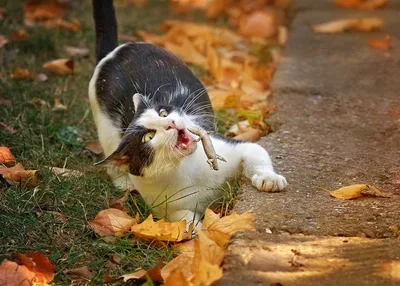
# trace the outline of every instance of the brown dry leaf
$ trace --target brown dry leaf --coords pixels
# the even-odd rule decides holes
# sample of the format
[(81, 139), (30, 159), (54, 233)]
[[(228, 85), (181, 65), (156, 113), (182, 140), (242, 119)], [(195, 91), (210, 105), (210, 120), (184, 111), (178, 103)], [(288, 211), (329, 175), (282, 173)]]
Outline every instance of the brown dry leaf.
[(59, 175), (63, 177), (79, 177), (84, 175), (84, 172), (81, 171), (64, 168), (52, 167), (48, 167), (53, 174)]
[(16, 285), (23, 286), (28, 286), (32, 285), (32, 283), (36, 275), (35, 273), (31, 271), (26, 267), (22, 265), (19, 265), (15, 262), (4, 259), (0, 265), (0, 285), (5, 286), (12, 286)]
[(11, 78), (21, 80), (33, 80), (35, 77), (29, 70), (24, 68), (16, 67), (13, 73), (11, 74)]
[(373, 186), (365, 184), (357, 184), (348, 186), (332, 191), (331, 191), (323, 189), (328, 192), (329, 192), (331, 196), (338, 198), (347, 200), (354, 199), (367, 196), (380, 197), (387, 197), (387, 195), (386, 195), (380, 191), (380, 190)]
[(136, 219), (131, 217), (126, 213), (118, 209), (111, 208), (101, 211), (96, 215), (95, 219), (89, 222), (90, 227), (100, 236), (111, 235), (121, 236), (128, 232), (133, 225), (137, 223)]
[(67, 74), (71, 74), (74, 73), (74, 61), (70, 59), (58, 59), (56, 60), (55, 60), (44, 63), (43, 68), (57, 74), (63, 75)]
[(351, 30), (356, 31), (367, 32), (378, 29), (382, 28), (384, 24), (383, 20), (379, 18), (372, 17), (370, 18), (360, 18), (342, 19), (329, 22), (313, 26), (314, 32), (323, 33), (340, 33)]
[(6, 13), (6, 9), (4, 8), (0, 8), (0, 20), (3, 20), (5, 17)]
[(19, 29), (19, 30), (11, 35), (11, 40), (15, 41), (16, 40), (26, 39), (28, 38), (28, 34), (25, 29)]
[(82, 30), (82, 26), (78, 19), (74, 19), (70, 21), (69, 21), (62, 19), (57, 19), (53, 20), (50, 20), (42, 23), (41, 25), (47, 28), (61, 28), (68, 31), (73, 33), (77, 33), (81, 31)]
[(371, 10), (381, 8), (387, 5), (388, 1), (389, 0), (336, 0), (335, 3), (337, 5), (344, 8), (351, 8), (362, 9)]
[(278, 23), (276, 15), (271, 11), (256, 11), (250, 14), (242, 16), (239, 22), (239, 33), (246, 37), (267, 38), (273, 37), (277, 34), (278, 28)]
[(71, 46), (66, 46), (65, 49), (68, 55), (72, 57), (80, 58), (83, 57), (87, 57), (89, 54), (89, 49), (87, 48), (83, 48)]
[(42, 99), (38, 98), (34, 98), (29, 102), (33, 105), (37, 107), (41, 107), (44, 106), (49, 107), (50, 105), (49, 103)]
[(387, 35), (382, 39), (379, 39), (375, 37), (371, 38), (369, 41), (369, 45), (373, 48), (382, 50), (387, 51), (392, 47), (392, 40), (391, 36)]
[(12, 134), (12, 133), (16, 133), (18, 131), (15, 128), (3, 122), (0, 122), (0, 128), (5, 131)]
[(0, 164), (11, 165), (9, 164), (14, 165), (16, 162), (15, 158), (9, 148), (5, 146), (0, 146)]
[(15, 254), (15, 256), (21, 264), (28, 268), (31, 271), (35, 273), (34, 282), (39, 283), (46, 284), (51, 282), (54, 278), (55, 273), (56, 269), (51, 263), (42, 253), (38, 252), (29, 252), (25, 253), (19, 253)]
[(150, 269), (146, 271), (147, 270), (139, 269), (135, 271), (135, 272), (122, 275), (113, 281), (122, 280), (126, 282), (130, 280), (139, 280), (146, 281), (148, 275), (152, 281), (160, 283), (163, 283), (164, 281), (161, 275), (161, 271), (163, 264), (162, 262), (161, 262), (157, 264), (157, 265)]
[(2, 175), (6, 174), (10, 172), (14, 172), (23, 171), (25, 170), (22, 164), (19, 163), (14, 166), (9, 168), (7, 167), (1, 167), (0, 165), (0, 175)]
[(164, 241), (181, 241), (185, 232), (186, 224), (185, 220), (177, 222), (166, 222), (162, 219), (156, 222), (153, 219), (151, 214), (146, 220), (139, 224), (133, 225), (130, 231), (136, 236), (143, 239), (155, 240)]
[(232, 138), (234, 139), (244, 141), (252, 142), (256, 142), (257, 141), (262, 137), (263, 133), (264, 132), (259, 129), (250, 127), (247, 130), (240, 134), (239, 134)]
[(143, 7), (147, 4), (148, 0), (116, 0), (115, 2), (115, 6), (118, 7), (125, 7), (130, 5), (134, 5), (139, 8)]
[(109, 207), (112, 208), (118, 209), (124, 211), (126, 211), (126, 207), (125, 205), (127, 200), (128, 200), (131, 190), (126, 190), (124, 194), (125, 195), (118, 199), (113, 199), (109, 201)]
[[(172, 260), (166, 265), (162, 268), (161, 273), (162, 276), (165, 281), (169, 281), (172, 282), (169, 278), (171, 274), (177, 271), (181, 271), (185, 279), (189, 279), (192, 273), (192, 267), (194, 255), (194, 250), (193, 248), (193, 252), (189, 254), (185, 253), (178, 256)], [(194, 239), (193, 242), (195, 241)]]
[(24, 5), (24, 20), (26, 24), (31, 25), (35, 22), (62, 18), (66, 11), (66, 6), (56, 1), (38, 1), (32, 0)]
[[(152, 43), (153, 44), (162, 46), (163, 45), (165, 41), (165, 37), (162, 35), (158, 35), (144, 31), (140, 30), (138, 30), (137, 32), (136, 30), (136, 35), (141, 38), (144, 42)], [(137, 40), (136, 38), (132, 38), (132, 36), (128, 37), (121, 38), (124, 40), (131, 41), (133, 42)]]
[(4, 99), (0, 98), (0, 105), (11, 106), (12, 106), (12, 101), (7, 99)]
[(214, 110), (217, 111), (223, 109), (237, 108), (239, 101), (242, 94), (240, 90), (232, 89), (227, 90), (219, 89), (214, 89), (209, 91), (208, 92), (209, 96)]
[(89, 151), (94, 154), (98, 155), (103, 153), (103, 149), (100, 142), (98, 141), (89, 141), (85, 147), (85, 149)]
[(204, 56), (198, 51), (196, 49), (193, 45), (191, 41), (186, 37), (182, 37), (182, 44), (180, 45), (170, 42), (166, 42), (164, 43), (164, 47), (172, 52), (176, 55), (180, 57), (187, 63), (191, 64), (195, 64), (203, 67), (207, 65), (207, 60), (205, 56)]
[(3, 35), (0, 35), (0, 48), (2, 48), (9, 42), (7, 38)]
[(66, 105), (62, 104), (58, 98), (55, 98), (54, 101), (54, 108), (53, 106), (52, 111), (64, 111), (68, 109), (68, 107)]
[(68, 276), (76, 276), (88, 279), (90, 280), (91, 279), (94, 277), (93, 273), (91, 273), (87, 266), (82, 266), (84, 267), (81, 267), (73, 269), (67, 269), (63, 271), (64, 274)]
[(210, 209), (206, 209), (205, 216), (203, 222), (203, 231), (206, 231), (209, 237), (216, 242), (219, 246), (224, 247), (229, 241), (232, 235), (238, 232), (247, 231), (254, 231), (255, 229), (254, 223), (255, 217), (254, 215), (248, 212), (244, 213), (240, 215), (234, 212), (230, 215), (220, 218)]
[[(21, 184), (25, 185), (27, 187), (32, 188), (38, 185), (38, 183), (37, 179), (39, 174), (37, 170), (23, 170), (19, 171), (9, 171), (3, 174), (2, 175), (5, 180), (10, 184), (12, 185)], [(8, 168), (11, 169), (13, 168)]]

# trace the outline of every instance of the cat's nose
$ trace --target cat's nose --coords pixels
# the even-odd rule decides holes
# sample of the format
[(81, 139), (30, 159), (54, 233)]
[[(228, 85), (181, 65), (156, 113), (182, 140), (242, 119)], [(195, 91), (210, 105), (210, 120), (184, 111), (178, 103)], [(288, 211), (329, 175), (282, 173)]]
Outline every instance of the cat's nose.
[(174, 120), (171, 120), (171, 122), (170, 120), (166, 126), (166, 130), (175, 129), (176, 129), (176, 125)]

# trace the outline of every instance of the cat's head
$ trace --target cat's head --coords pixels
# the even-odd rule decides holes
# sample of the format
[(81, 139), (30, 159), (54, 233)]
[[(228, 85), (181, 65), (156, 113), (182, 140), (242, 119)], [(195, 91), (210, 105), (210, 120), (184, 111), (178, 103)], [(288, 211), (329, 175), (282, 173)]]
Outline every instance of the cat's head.
[(195, 151), (197, 147), (194, 136), (186, 129), (194, 125), (193, 121), (181, 110), (169, 105), (153, 103), (140, 94), (135, 94), (133, 98), (135, 113), (134, 119), (125, 131), (121, 142), (116, 151), (101, 162), (121, 168), (133, 175), (137, 176), (152, 177), (167, 173), (170, 169), (175, 169), (181, 160)]

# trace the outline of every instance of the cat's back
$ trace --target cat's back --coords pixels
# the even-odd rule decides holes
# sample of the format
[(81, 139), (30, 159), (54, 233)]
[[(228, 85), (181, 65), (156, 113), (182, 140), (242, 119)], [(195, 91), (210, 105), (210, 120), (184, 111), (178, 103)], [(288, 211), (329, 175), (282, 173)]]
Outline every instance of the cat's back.
[(202, 84), (183, 61), (173, 54), (161, 47), (146, 43), (130, 43), (119, 46), (115, 49), (99, 62), (91, 82), (91, 86), (95, 89), (95, 96), (101, 108), (106, 111), (112, 116), (124, 117), (124, 121), (130, 121), (132, 116), (133, 107), (132, 96), (136, 93), (140, 93), (153, 99), (153, 101), (162, 103), (167, 102), (177, 105), (183, 105), (187, 97), (201, 93), (206, 94), (198, 99), (206, 104), (210, 103), (204, 87)]

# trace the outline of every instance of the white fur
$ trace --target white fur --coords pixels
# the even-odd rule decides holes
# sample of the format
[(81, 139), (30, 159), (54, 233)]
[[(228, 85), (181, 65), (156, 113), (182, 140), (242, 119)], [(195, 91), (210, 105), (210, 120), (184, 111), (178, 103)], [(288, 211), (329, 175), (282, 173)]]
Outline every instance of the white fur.
[[(196, 115), (183, 115), (173, 112), (166, 117), (160, 117), (157, 111), (149, 109), (139, 117), (138, 123), (156, 131), (154, 138), (149, 142), (155, 150), (154, 160), (150, 166), (144, 169), (143, 176), (136, 176), (113, 169), (107, 170), (118, 187), (127, 188), (136, 188), (150, 207), (155, 215), (159, 217), (165, 217), (172, 221), (184, 219), (188, 222), (199, 220), (208, 204), (221, 195), (219, 189), (228, 180), (243, 175), (250, 179), (255, 187), (262, 191), (273, 191), (285, 189), (287, 183), (284, 177), (279, 175), (274, 172), (269, 154), (259, 145), (252, 143), (232, 144), (211, 136), (213, 144), (217, 154), (225, 158), (227, 162), (219, 162), (219, 171), (212, 170), (208, 164), (201, 141), (197, 143), (192, 143), (187, 150), (174, 150), (177, 140), (177, 129), (166, 130), (168, 126), (173, 120), (178, 129), (196, 126)], [(113, 57), (119, 48), (117, 48), (99, 63), (89, 84), (89, 97), (100, 141), (107, 157), (116, 150), (121, 140), (120, 134), (121, 129), (115, 126), (115, 119), (111, 120), (107, 114), (100, 109), (96, 94), (96, 88), (95, 84), (100, 70), (104, 62)], [(185, 87), (179, 82), (178, 89), (183, 91)], [(196, 136), (186, 131), (194, 140)]]

